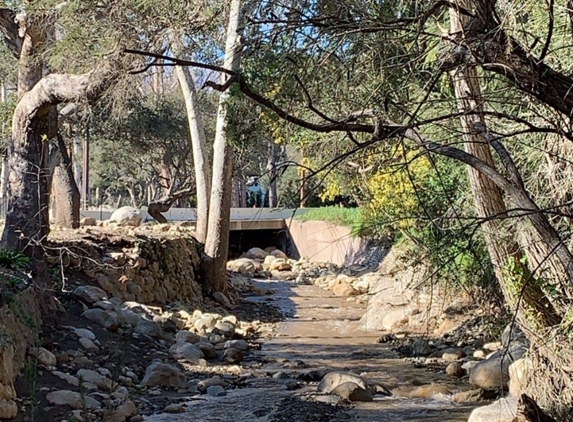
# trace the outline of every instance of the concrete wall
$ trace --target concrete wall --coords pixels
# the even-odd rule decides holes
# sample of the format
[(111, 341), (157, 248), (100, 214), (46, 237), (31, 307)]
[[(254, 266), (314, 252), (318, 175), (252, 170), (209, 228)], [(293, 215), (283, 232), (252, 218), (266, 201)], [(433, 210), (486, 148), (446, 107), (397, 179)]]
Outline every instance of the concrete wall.
[[(308, 211), (308, 209), (290, 209), (252, 208), (231, 208), (231, 220), (267, 220), (288, 219)], [(196, 221), (196, 209), (192, 208), (172, 208), (167, 212), (162, 214), (170, 221)], [(81, 217), (92, 217), (98, 220), (108, 220), (112, 213), (112, 210), (81, 210)], [(145, 221), (151, 219), (145, 209), (140, 209)]]
[(291, 240), (291, 251), (289, 251), (293, 258), (306, 257), (316, 262), (331, 262), (338, 265), (348, 265), (356, 262), (360, 256), (364, 254), (368, 248), (367, 242), (361, 238), (351, 236), (351, 228), (335, 225), (329, 222), (319, 221), (303, 221), (288, 219), (287, 226)]

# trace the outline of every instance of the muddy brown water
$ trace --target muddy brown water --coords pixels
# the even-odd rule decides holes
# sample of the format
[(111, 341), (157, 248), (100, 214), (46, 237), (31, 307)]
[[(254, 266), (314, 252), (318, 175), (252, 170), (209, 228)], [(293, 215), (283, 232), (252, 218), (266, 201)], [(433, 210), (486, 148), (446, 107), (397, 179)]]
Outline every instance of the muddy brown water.
[[(409, 362), (399, 358), (393, 351), (375, 341), (380, 333), (364, 331), (359, 321), (365, 310), (365, 305), (337, 297), (315, 286), (299, 285), (289, 282), (268, 280), (255, 282), (257, 287), (273, 291), (273, 295), (251, 297), (247, 300), (268, 302), (281, 309), (287, 317), (285, 321), (280, 323), (272, 336), (264, 341), (261, 350), (255, 352), (255, 359), (251, 358), (246, 363), (249, 377), (247, 387), (229, 391), (226, 397), (197, 397), (187, 403), (186, 414), (174, 415), (163, 414), (147, 417), (145, 421), (160, 422), (206, 421), (215, 422), (246, 421), (312, 421), (317, 420), (384, 421), (414, 421), (459, 422), (466, 421), (473, 407), (453, 402), (453, 394), (437, 394), (428, 398), (416, 398), (406, 397), (421, 386), (431, 385), (445, 387), (452, 393), (468, 388), (462, 383), (455, 383), (443, 373), (435, 373), (422, 368), (416, 368)], [(320, 368), (327, 368), (335, 370), (349, 370), (388, 387), (398, 394), (391, 397), (375, 396), (375, 401), (368, 403), (357, 403), (339, 410), (338, 415), (329, 419), (310, 415), (308, 408), (301, 408), (301, 413), (297, 414), (295, 399), (328, 401), (329, 396), (316, 396), (316, 383), (291, 392), (285, 388), (285, 380), (275, 379), (269, 376), (280, 371), (288, 373), (292, 380), (301, 372)], [(286, 418), (277, 416), (285, 405), (294, 407)]]

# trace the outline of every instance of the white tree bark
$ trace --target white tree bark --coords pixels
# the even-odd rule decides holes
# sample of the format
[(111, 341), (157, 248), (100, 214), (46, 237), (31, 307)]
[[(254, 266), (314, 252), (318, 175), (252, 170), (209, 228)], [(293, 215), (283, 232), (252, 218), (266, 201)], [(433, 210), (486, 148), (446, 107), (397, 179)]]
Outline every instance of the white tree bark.
[(193, 154), (197, 201), (197, 211), (196, 234), (197, 239), (201, 242), (205, 242), (207, 233), (209, 203), (211, 186), (210, 165), (205, 132), (198, 101), (196, 88), (190, 71), (188, 67), (177, 66), (176, 71), (177, 77), (184, 97), (191, 139), (191, 147)]
[[(227, 139), (227, 121), (230, 91), (226, 90), (220, 96), (217, 118), (213, 160), (213, 179), (210, 199), (208, 228), (205, 246), (205, 254), (203, 262), (204, 275), (207, 283), (212, 290), (225, 292), (227, 284), (226, 263), (228, 252), (230, 210), (232, 189), (231, 185), (233, 165), (233, 150)], [(230, 5), (229, 20), (227, 32), (224, 67), (237, 73), (240, 67), (242, 4), (241, 0), (232, 0)], [(222, 84), (227, 81), (228, 75), (222, 75)]]

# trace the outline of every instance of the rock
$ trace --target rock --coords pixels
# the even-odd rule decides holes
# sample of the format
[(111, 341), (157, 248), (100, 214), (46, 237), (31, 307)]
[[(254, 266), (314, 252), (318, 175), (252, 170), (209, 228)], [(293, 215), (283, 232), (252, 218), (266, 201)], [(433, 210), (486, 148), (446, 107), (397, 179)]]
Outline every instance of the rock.
[(124, 206), (114, 211), (110, 217), (109, 222), (116, 222), (117, 226), (124, 227), (130, 226), (131, 227), (139, 227), (141, 224), (143, 216), (138, 209), (128, 206)]
[(531, 359), (527, 358), (520, 358), (514, 362), (510, 365), (508, 370), (509, 374), (509, 394), (512, 396), (519, 396), (526, 388), (532, 376), (533, 372), (533, 363)]
[(332, 291), (336, 296), (345, 297), (352, 296), (357, 294), (357, 292), (352, 286), (352, 285), (342, 282), (343, 283), (338, 283), (333, 286)]
[(231, 338), (233, 336), (235, 329), (234, 325), (228, 322), (218, 322), (215, 326), (213, 332), (221, 335), (225, 337)]
[(222, 386), (218, 385), (213, 385), (209, 387), (208, 387), (206, 391), (208, 395), (218, 397), (222, 396), (226, 396), (227, 394), (225, 390)]
[(177, 413), (185, 413), (186, 411), (185, 407), (181, 404), (177, 403), (171, 403), (164, 408), (164, 412), (166, 413), (170, 413), (174, 414)]
[(269, 255), (267, 256), (266, 256), (263, 262), (263, 268), (266, 270), (270, 270), (270, 268), (272, 264), (276, 259), (274, 256), (270, 255)]
[(420, 386), (413, 390), (409, 392), (408, 397), (413, 398), (420, 398), (429, 399), (436, 395), (448, 395), (451, 393), (447, 387), (437, 384), (430, 384), (428, 385), (424, 385)]
[(195, 344), (201, 351), (202, 351), (205, 358), (210, 359), (216, 358), (217, 354), (217, 353), (216, 349), (214, 345), (208, 342), (201, 341)]
[(190, 343), (175, 343), (169, 350), (175, 359), (182, 359), (191, 363), (196, 363), (200, 359), (204, 357), (203, 353), (200, 348)]
[(144, 378), (141, 383), (142, 385), (150, 387), (158, 386), (167, 387), (178, 389), (185, 388), (187, 383), (187, 379), (183, 373), (175, 366), (156, 361), (147, 367)]
[(418, 338), (420, 339), (415, 340), (412, 346), (412, 352), (414, 356), (425, 356), (429, 355), (432, 351), (432, 347), (429, 344), (428, 340), (422, 338)]
[(214, 377), (201, 381), (197, 384), (197, 387), (200, 392), (206, 392), (207, 388), (211, 387), (212, 386), (219, 386), (224, 387), (228, 385), (227, 381), (222, 380), (220, 376), (214, 376)]
[(83, 312), (82, 316), (96, 323), (101, 326), (110, 330), (116, 330), (119, 326), (119, 321), (117, 313), (110, 311), (105, 311), (96, 307), (95, 309), (89, 309)]
[(223, 359), (227, 362), (233, 364), (237, 364), (241, 362), (243, 358), (243, 353), (241, 350), (234, 348), (226, 348), (223, 354)]
[(91, 217), (85, 217), (80, 220), (80, 226), (82, 227), (95, 226), (97, 225), (97, 221), (95, 218)]
[(86, 302), (92, 304), (102, 300), (107, 299), (107, 293), (102, 289), (98, 287), (94, 286), (78, 286), (73, 292), (74, 295), (80, 298)]
[(85, 407), (92, 409), (97, 409), (101, 408), (101, 403), (89, 396), (80, 394), (79, 392), (75, 392), (68, 390), (61, 390), (57, 391), (51, 392), (46, 395), (46, 399), (51, 403), (57, 405), (67, 405), (75, 409), (83, 409), (85, 403)]
[(480, 349), (474, 351), (473, 356), (474, 358), (479, 359), (481, 360), (486, 358), (486, 355), (484, 351)]
[(227, 263), (227, 270), (242, 274), (253, 274), (256, 270), (257, 266), (253, 260), (246, 258), (238, 258), (240, 259), (229, 261)]
[(233, 305), (231, 303), (229, 299), (226, 295), (221, 292), (216, 292), (212, 295), (214, 300), (227, 309), (232, 308)]
[(496, 352), (486, 360), (480, 361), (471, 368), (469, 380), (470, 384), (485, 389), (493, 389), (506, 388), (509, 380), (509, 367), (511, 363), (522, 357), (526, 350), (523, 345), (516, 344), (508, 349), (503, 349)]
[(483, 400), (483, 389), (475, 389), (473, 390), (459, 392), (454, 395), (454, 402), (465, 403), (473, 402), (477, 402)]
[(76, 335), (81, 338), (85, 338), (88, 339), (92, 341), (96, 340), (96, 338), (95, 334), (91, 331), (87, 329), (83, 328), (75, 328), (74, 326), (73, 330)]
[(211, 314), (206, 314), (194, 321), (194, 326), (196, 330), (200, 332), (203, 331), (212, 330), (217, 323), (219, 319), (215, 316)]
[(178, 332), (177, 333), (175, 338), (177, 343), (189, 343), (193, 344), (198, 343), (201, 339), (199, 335), (190, 331), (186, 330), (182, 330)]
[(511, 343), (516, 342), (528, 346), (529, 342), (526, 337), (518, 323), (515, 321), (506, 326), (502, 334), (502, 347), (508, 347)]
[(369, 280), (360, 278), (356, 280), (352, 283), (352, 287), (360, 294), (365, 294), (369, 292), (370, 286)]
[(288, 256), (282, 251), (278, 249), (275, 249), (268, 254), (278, 259), (288, 260)]
[(453, 362), (465, 357), (465, 353), (463, 349), (459, 348), (449, 348), (444, 350), (443, 349), (441, 358), (446, 361), (449, 362)]
[(112, 393), (112, 397), (113, 397), (122, 401), (126, 401), (129, 396), (129, 392), (127, 388), (122, 386), (120, 387)]
[(74, 386), (79, 386), (79, 379), (69, 374), (64, 373), (59, 371), (53, 371), (52, 374)]
[(488, 406), (480, 407), (473, 410), (467, 422), (512, 422), (517, 414), (517, 397), (507, 397), (496, 401)]
[(349, 382), (353, 383), (365, 390), (368, 389), (366, 382), (360, 377), (354, 374), (345, 372), (337, 371), (326, 373), (318, 385), (317, 390), (318, 392), (324, 394), (329, 394), (340, 385), (344, 383)]
[(355, 402), (367, 402), (374, 401), (371, 392), (367, 389), (365, 389), (353, 382), (345, 382), (340, 384), (330, 393), (338, 396), (345, 400), (349, 400)]
[(130, 417), (137, 413), (137, 409), (135, 405), (132, 401), (128, 400), (119, 405), (114, 411), (106, 412), (105, 419), (103, 419), (107, 422), (125, 422), (129, 418), (131, 422), (134, 419)]
[(56, 366), (57, 362), (56, 356), (51, 352), (44, 348), (40, 347), (37, 352), (38, 353), (37, 358), (38, 358), (38, 362), (46, 367), (52, 367)]
[(225, 342), (224, 347), (225, 349), (230, 348), (239, 349), (237, 350), (246, 351), (250, 348), (247, 342), (247, 341), (240, 339), (236, 340), (229, 340)]
[(16, 403), (12, 400), (7, 400), (0, 397), (0, 420), (11, 419), (15, 418), (18, 413), (18, 407)]
[(269, 266), (269, 270), (272, 271), (289, 271), (292, 269), (292, 265), (287, 261), (284, 259), (279, 259), (275, 258)]
[(140, 334), (146, 335), (153, 338), (163, 338), (164, 334), (162, 328), (155, 322), (151, 321), (141, 318), (135, 326), (134, 328), (134, 332)]
[(87, 369), (79, 369), (76, 375), (80, 382), (81, 383), (86, 382), (94, 384), (98, 387), (107, 391), (112, 391), (114, 386), (113, 381), (103, 376), (95, 371)]
[(209, 342), (210, 342), (215, 345), (223, 343), (226, 341), (226, 338), (219, 334), (213, 333), (212, 332), (209, 336)]
[(266, 256), (270, 255), (265, 251), (259, 248), (255, 247), (250, 249), (245, 253), (245, 258), (252, 259), (264, 260)]
[(446, 368), (446, 374), (451, 377), (457, 378), (461, 377), (465, 375), (465, 371), (462, 366), (463, 365), (459, 362), (451, 362)]
[(79, 340), (79, 342), (83, 348), (84, 348), (89, 351), (95, 351), (99, 350), (99, 348), (92, 340), (82, 337)]

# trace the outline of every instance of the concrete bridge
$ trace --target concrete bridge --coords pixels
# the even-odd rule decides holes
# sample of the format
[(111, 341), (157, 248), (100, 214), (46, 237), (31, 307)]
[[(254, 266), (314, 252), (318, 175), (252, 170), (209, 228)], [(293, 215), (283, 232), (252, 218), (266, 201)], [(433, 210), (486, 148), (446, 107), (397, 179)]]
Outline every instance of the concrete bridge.
[[(350, 228), (338, 226), (324, 221), (302, 221), (292, 218), (308, 211), (308, 209), (232, 208), (229, 245), (231, 256), (237, 256), (252, 247), (262, 247), (273, 246), (278, 247), (294, 259), (303, 256), (319, 262), (329, 261), (339, 265), (346, 265), (355, 262), (368, 251), (369, 246), (366, 241), (351, 234)], [(196, 209), (186, 208), (172, 208), (169, 212), (163, 213), (168, 221), (196, 221)], [(111, 215), (112, 211), (106, 210), (82, 210), (81, 217), (92, 217), (98, 220), (107, 220)], [(140, 210), (144, 217), (144, 221), (153, 221), (152, 217), (148, 215), (146, 210)]]

